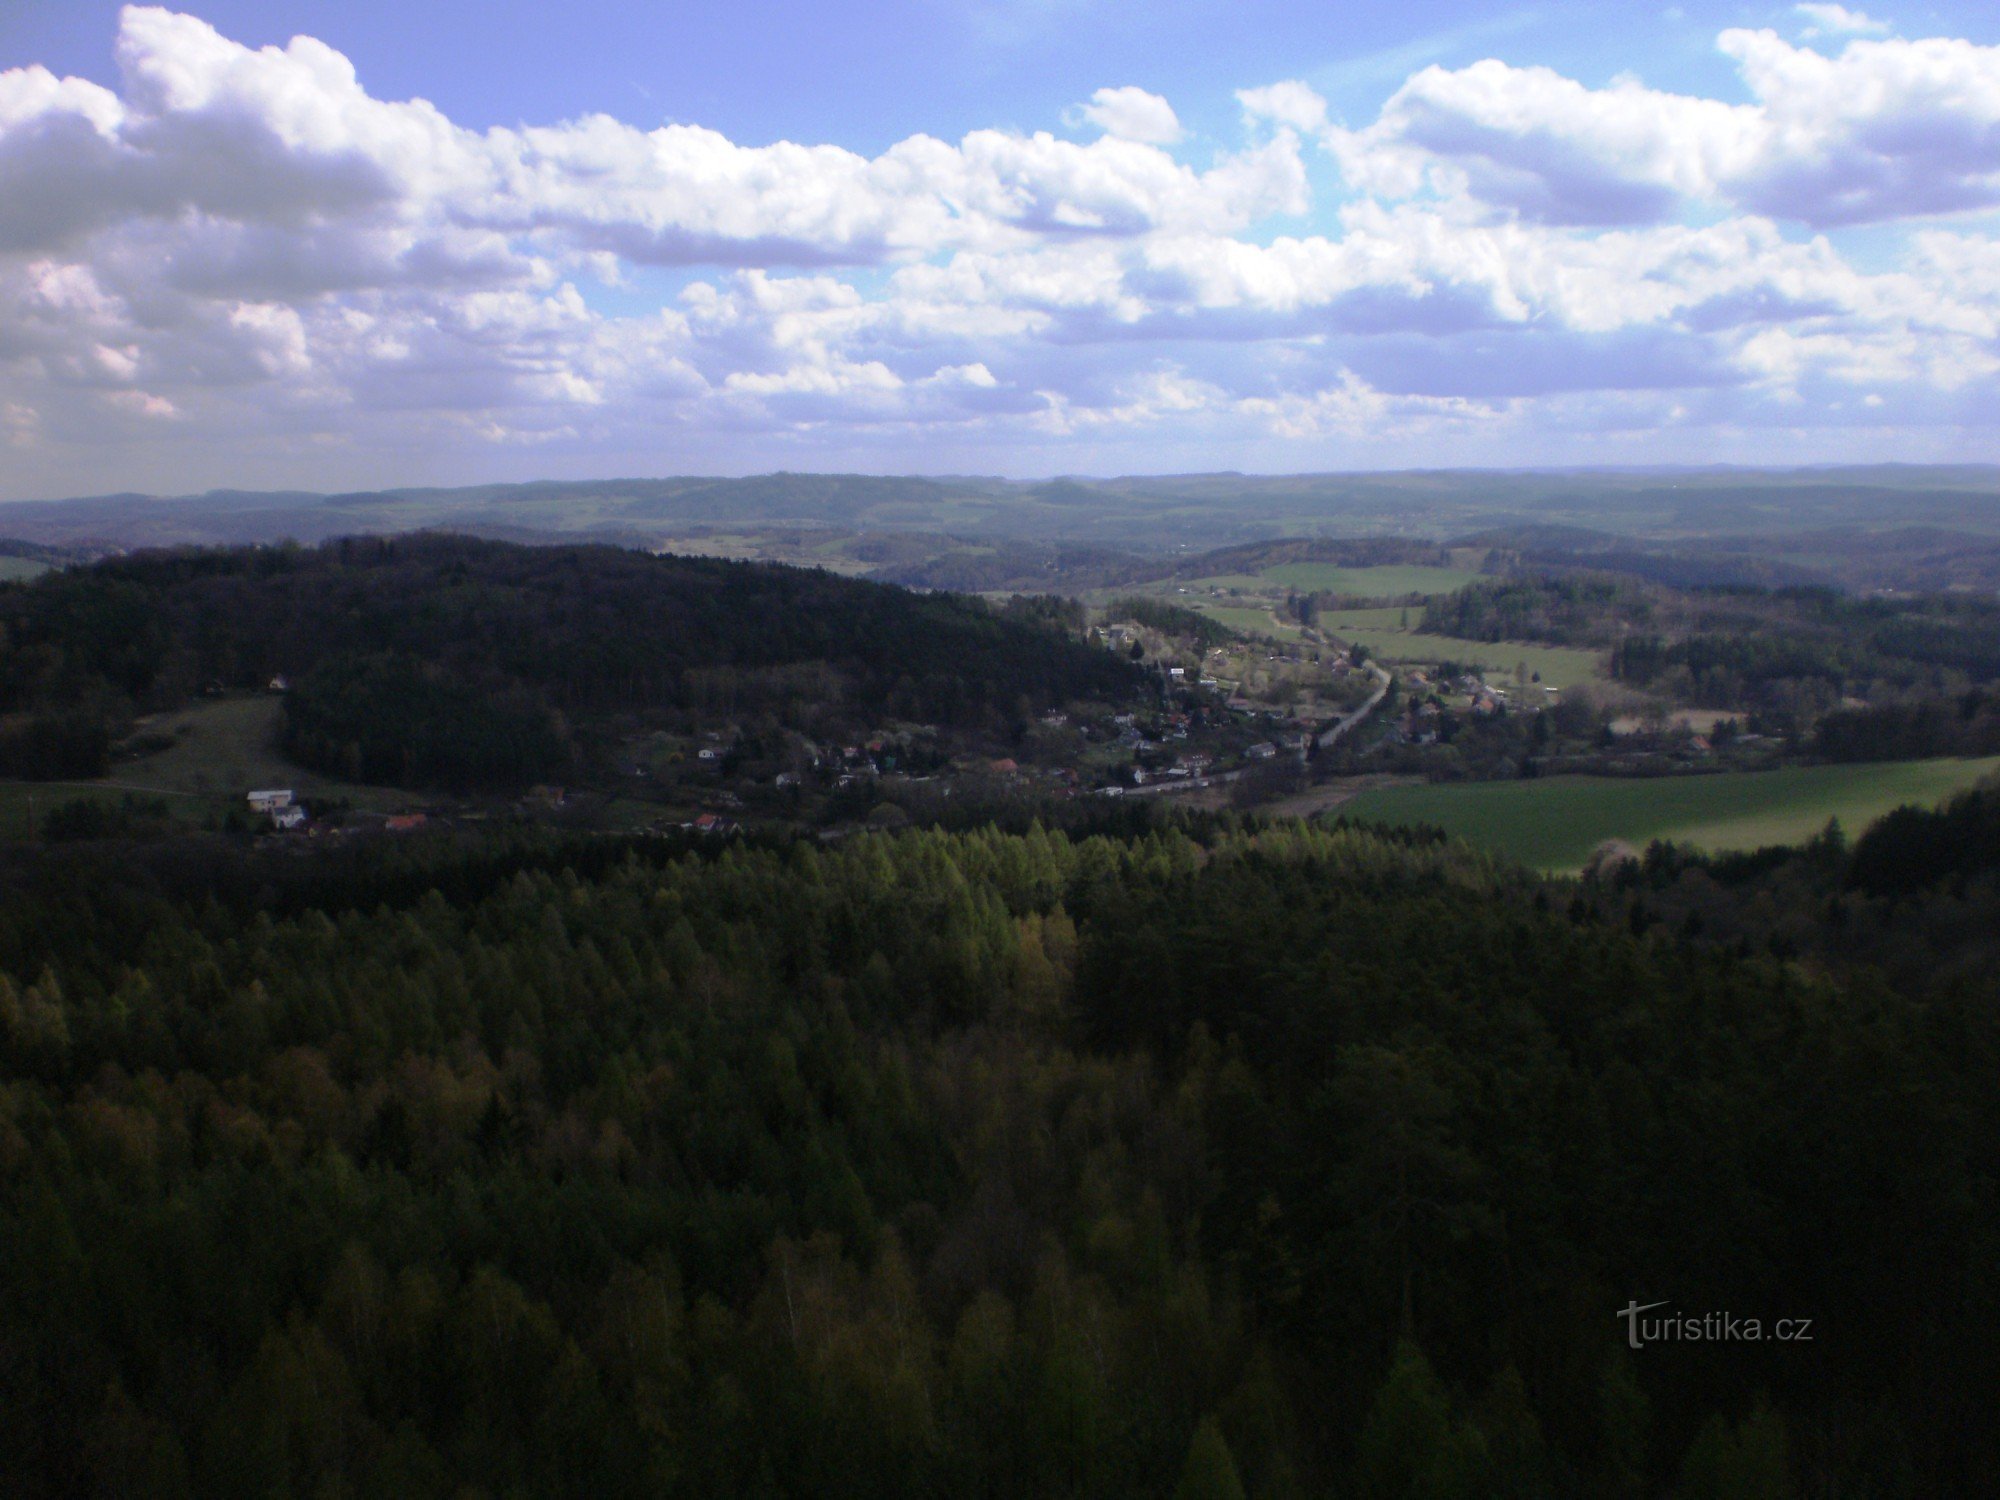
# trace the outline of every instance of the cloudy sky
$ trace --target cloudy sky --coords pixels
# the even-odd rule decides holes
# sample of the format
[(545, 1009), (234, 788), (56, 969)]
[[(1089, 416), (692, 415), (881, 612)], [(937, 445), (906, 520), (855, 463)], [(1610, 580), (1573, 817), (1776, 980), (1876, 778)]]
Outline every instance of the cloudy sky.
[(72, 0), (0, 3), (0, 498), (281, 484), (315, 489), (536, 477), (812, 469), (1009, 473), (2000, 457), (2000, 10), (1990, 0), (1862, 11), (1835, 4), (1283, 3), (1279, 0), (744, 0), (702, 7), (634, 0), (214, 0), (193, 12)]

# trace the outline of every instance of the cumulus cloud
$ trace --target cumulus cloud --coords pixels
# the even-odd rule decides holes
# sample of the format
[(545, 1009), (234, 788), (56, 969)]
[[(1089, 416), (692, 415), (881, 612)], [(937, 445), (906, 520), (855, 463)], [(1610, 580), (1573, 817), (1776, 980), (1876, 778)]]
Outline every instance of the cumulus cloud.
[[(1242, 88), (1243, 140), (1198, 151), (1168, 100), (1130, 85), (1099, 89), (1068, 118), (1091, 138), (977, 129), (954, 141), (918, 134), (870, 156), (824, 141), (747, 146), (693, 123), (645, 130), (606, 116), (475, 132), (423, 101), (377, 98), (342, 54), (310, 38), (253, 50), (188, 15), (132, 7), (120, 22), (115, 90), (31, 66), (0, 73), (0, 437), (14, 494), (185, 482), (353, 483), (365, 464), (504, 448), (573, 456), (616, 450), (648, 468), (742, 467), (755, 452), (801, 467), (866, 446), (886, 466), (923, 467), (934, 440), (1002, 467), (1241, 460), (1305, 466), (1394, 454), (1482, 459), (1496, 442), (1581, 442), (1598, 412), (1606, 431), (1642, 433), (1648, 423), (1847, 421), (1855, 410), (1954, 413), (2000, 410), (2000, 246), (1982, 220), (1937, 225), (1935, 215), (2000, 205), (2000, 50), (1954, 40), (1855, 39), (1825, 54), (1756, 30), (1723, 33), (1749, 103), (1668, 93), (1629, 79), (1594, 89), (1551, 70), (1490, 61), (1410, 76), (1367, 124), (1348, 126), (1302, 81)], [(1860, 267), (1821, 229), (1922, 218)], [(1315, 204), (1303, 140), (1333, 153), (1347, 196)], [(1814, 26), (1860, 30), (1867, 17), (1812, 6)]]
[(1170, 145), (1181, 139), (1184, 130), (1167, 99), (1137, 87), (1100, 87), (1088, 103), (1078, 108), (1081, 118), (1109, 135), (1153, 145)]
[(1891, 29), (1888, 23), (1836, 3), (1816, 3), (1812, 0), (1794, 5), (1795, 12), (1807, 18), (1809, 24), (1803, 34), (1809, 37), (1827, 33), (1842, 34), (1883, 34)]
[(1623, 224), (1665, 220), (1691, 200), (1828, 227), (2000, 206), (2000, 49), (1955, 39), (1851, 41), (1837, 57), (1792, 45), (1772, 32), (1736, 29), (1722, 33), (1718, 47), (1736, 63), (1755, 102), (1738, 104), (1654, 90), (1630, 78), (1592, 89), (1546, 68), (1483, 61), (1463, 69), (1426, 68), (1407, 81), (1366, 128), (1329, 128), (1325, 139), (1358, 189), (1395, 196), (1460, 193), (1525, 217), (1560, 224)]
[(1327, 129), (1329, 121), (1326, 101), (1307, 85), (1296, 80), (1282, 80), (1276, 83), (1238, 91), (1236, 96), (1249, 120), (1268, 121), (1308, 134), (1317, 134)]

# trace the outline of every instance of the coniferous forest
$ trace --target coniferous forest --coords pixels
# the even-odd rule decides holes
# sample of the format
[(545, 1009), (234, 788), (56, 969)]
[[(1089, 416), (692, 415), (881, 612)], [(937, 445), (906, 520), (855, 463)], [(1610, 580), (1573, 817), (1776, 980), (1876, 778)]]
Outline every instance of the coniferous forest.
[(596, 547), (526, 547), (443, 534), (389, 539), (347, 538), (315, 548), (182, 549), (111, 559), (0, 593), (0, 775), (51, 780), (104, 775), (114, 742), (142, 714), (286, 680), (285, 750), (296, 762), (347, 779), (425, 788), (499, 791), (564, 776), (620, 732), (756, 718), (820, 736), (848, 735), (889, 718), (978, 732), (1078, 698), (1129, 699), (1141, 678), (1131, 665), (1075, 639), (1065, 620), (996, 611), (964, 595), (922, 595), (818, 571)]
[[(1901, 925), (1975, 945), (1998, 904), (1989, 838), (1936, 882), (1912, 858), (1913, 825), (1755, 865), (1656, 860), (1615, 885), (1546, 884), (1425, 836), (1124, 812), (1037, 824), (786, 841), (568, 840), (547, 830), (361, 847), (306, 860), (201, 841), (52, 848), (0, 870), (0, 1489), (11, 1495), (455, 1495), (1904, 1496), (1988, 1493), (1994, 1483), (2000, 1027), (1990, 966), (1888, 978)], [(1628, 1343), (1631, 1302), (1762, 1321), (1765, 1341)], [(1696, 897), (1719, 890), (1826, 943), (1767, 945), (1756, 922), (1703, 932)], [(1775, 1341), (1776, 1320), (1810, 1320), (1804, 1341)]]

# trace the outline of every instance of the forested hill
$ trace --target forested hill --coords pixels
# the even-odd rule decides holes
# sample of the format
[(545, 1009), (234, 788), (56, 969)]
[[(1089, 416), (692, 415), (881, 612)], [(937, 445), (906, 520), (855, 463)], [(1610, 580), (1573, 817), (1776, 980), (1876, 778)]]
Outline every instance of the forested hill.
[[(1095, 1496), (1961, 1496), (1995, 1493), (1996, 1073), (2000, 1027), (1990, 974), (1906, 990), (1714, 945), (1492, 867), (1464, 848), (1348, 830), (1204, 826), (1114, 837), (931, 832), (714, 848), (521, 845), (519, 858), (378, 846), (339, 870), (297, 861), (220, 884), (102, 850), (50, 857), (10, 879), (0, 910), (0, 1492), (33, 1500), (82, 1495)], [(1762, 1339), (1630, 1342), (1620, 1308), (1758, 1320)]]
[(438, 534), (297, 547), (160, 552), (104, 562), (0, 593), (0, 713), (30, 712), (67, 723), (174, 705), (208, 688), (261, 689), (276, 675), (288, 678), (287, 745), (296, 757), (339, 774), (423, 785), (508, 785), (561, 773), (592, 735), (622, 728), (766, 717), (804, 732), (834, 734), (892, 719), (974, 730), (1002, 730), (1028, 713), (1075, 698), (1128, 698), (1140, 682), (1133, 668), (1055, 629), (1001, 616), (974, 598), (916, 593), (814, 571), (586, 546), (533, 548)]

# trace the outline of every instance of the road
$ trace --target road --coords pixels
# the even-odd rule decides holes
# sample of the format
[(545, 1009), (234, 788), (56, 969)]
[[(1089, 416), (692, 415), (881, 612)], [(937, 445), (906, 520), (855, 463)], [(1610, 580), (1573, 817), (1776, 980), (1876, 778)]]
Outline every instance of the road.
[(1330, 748), (1347, 732), (1367, 717), (1383, 701), (1391, 682), (1390, 674), (1382, 667), (1371, 660), (1365, 664), (1378, 681), (1373, 693), (1356, 709), (1337, 720), (1317, 736), (1318, 748)]

